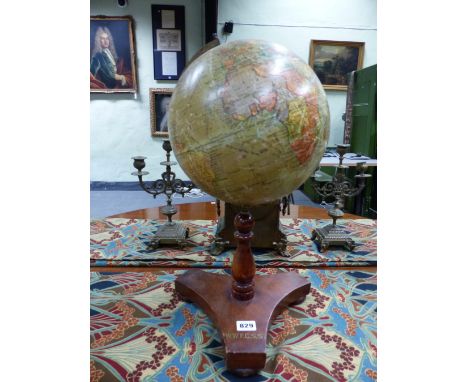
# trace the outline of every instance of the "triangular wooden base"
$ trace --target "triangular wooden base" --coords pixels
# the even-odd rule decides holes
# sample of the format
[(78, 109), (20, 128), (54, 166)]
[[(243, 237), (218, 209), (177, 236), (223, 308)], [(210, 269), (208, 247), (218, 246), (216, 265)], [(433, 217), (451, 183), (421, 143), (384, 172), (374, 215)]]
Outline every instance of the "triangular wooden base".
[[(230, 276), (210, 273), (197, 270), (190, 270), (178, 277), (175, 282), (176, 290), (184, 300), (194, 302), (211, 318), (218, 329), (225, 346), (226, 366), (229, 371), (240, 376), (246, 376), (254, 374), (265, 367), (266, 359), (266, 344), (269, 325), (273, 318), (289, 305), (303, 302), (310, 290), (310, 283), (304, 278), (293, 272), (287, 272), (271, 275), (254, 277), (255, 291), (253, 298), (243, 301), (234, 297), (232, 293), (232, 286), (233, 280)], [(236, 321), (256, 321), (256, 331), (237, 331)]]

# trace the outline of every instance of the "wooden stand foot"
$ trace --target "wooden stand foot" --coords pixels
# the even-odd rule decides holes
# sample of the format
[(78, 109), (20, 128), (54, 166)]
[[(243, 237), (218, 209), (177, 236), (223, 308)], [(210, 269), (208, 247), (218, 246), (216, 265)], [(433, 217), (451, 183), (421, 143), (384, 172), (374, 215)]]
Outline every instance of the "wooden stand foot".
[[(184, 298), (192, 301), (202, 309), (212, 320), (219, 331), (225, 347), (226, 365), (228, 370), (239, 375), (251, 375), (264, 368), (266, 360), (266, 343), (269, 324), (281, 311), (291, 304), (304, 299), (310, 291), (310, 283), (304, 278), (293, 272), (287, 272), (264, 276), (255, 276), (255, 293), (252, 299), (245, 301), (236, 299), (232, 292), (232, 280), (230, 276), (204, 272), (200, 270), (191, 270), (176, 279), (175, 284), (176, 291)], [(255, 321), (256, 331), (239, 331), (237, 327), (237, 321)]]

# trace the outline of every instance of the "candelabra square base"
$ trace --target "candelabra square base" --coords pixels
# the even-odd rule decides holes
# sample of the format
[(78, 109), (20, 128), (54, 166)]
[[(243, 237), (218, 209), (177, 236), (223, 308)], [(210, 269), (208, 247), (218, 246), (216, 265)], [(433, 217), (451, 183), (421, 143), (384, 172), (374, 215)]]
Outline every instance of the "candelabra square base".
[(343, 247), (347, 250), (351, 251), (355, 248), (356, 244), (354, 241), (343, 229), (336, 225), (331, 224), (322, 228), (318, 228), (312, 231), (312, 235), (311, 239), (316, 240), (319, 247), (319, 251), (322, 252), (326, 251), (330, 246), (339, 246)]
[(175, 222), (167, 222), (160, 227), (159, 227), (155, 235), (151, 240), (148, 246), (152, 249), (156, 249), (162, 246), (177, 246), (182, 249), (189, 244), (188, 243), (187, 239), (189, 235), (189, 229), (183, 225), (179, 223)]

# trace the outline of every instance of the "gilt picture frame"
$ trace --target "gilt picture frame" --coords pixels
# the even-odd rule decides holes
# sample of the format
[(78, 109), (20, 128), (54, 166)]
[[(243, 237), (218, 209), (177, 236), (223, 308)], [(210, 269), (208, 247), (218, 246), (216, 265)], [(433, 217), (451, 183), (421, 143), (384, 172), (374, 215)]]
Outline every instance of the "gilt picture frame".
[(365, 42), (340, 41), (322, 40), (311, 40), (310, 47), (309, 64), (313, 69), (319, 78), (324, 88), (330, 90), (338, 90), (347, 91), (347, 77), (348, 73), (361, 69), (363, 65), (364, 51)]
[(116, 17), (112, 16), (91, 16), (90, 21), (90, 93), (137, 93), (137, 84), (135, 50), (133, 27), (133, 18), (129, 16)]
[(173, 88), (149, 88), (150, 106), (151, 134), (151, 136), (157, 137), (168, 138), (169, 135), (167, 122), (170, 100), (173, 92)]

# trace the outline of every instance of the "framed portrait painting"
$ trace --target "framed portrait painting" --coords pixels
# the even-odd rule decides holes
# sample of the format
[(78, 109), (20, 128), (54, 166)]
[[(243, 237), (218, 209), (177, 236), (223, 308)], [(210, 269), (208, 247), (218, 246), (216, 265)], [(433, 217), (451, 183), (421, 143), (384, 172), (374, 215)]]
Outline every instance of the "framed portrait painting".
[(335, 41), (321, 40), (311, 40), (309, 63), (319, 78), (324, 88), (331, 90), (347, 90), (347, 75), (351, 72), (362, 68), (364, 51), (364, 42)]
[(173, 92), (173, 88), (149, 88), (150, 104), (150, 108), (151, 130), (152, 136), (161, 137), (168, 137), (168, 114), (171, 97)]
[(137, 87), (133, 27), (133, 19), (129, 16), (118, 17), (102, 16), (91, 16), (90, 25), (90, 91), (93, 93), (137, 93)]

